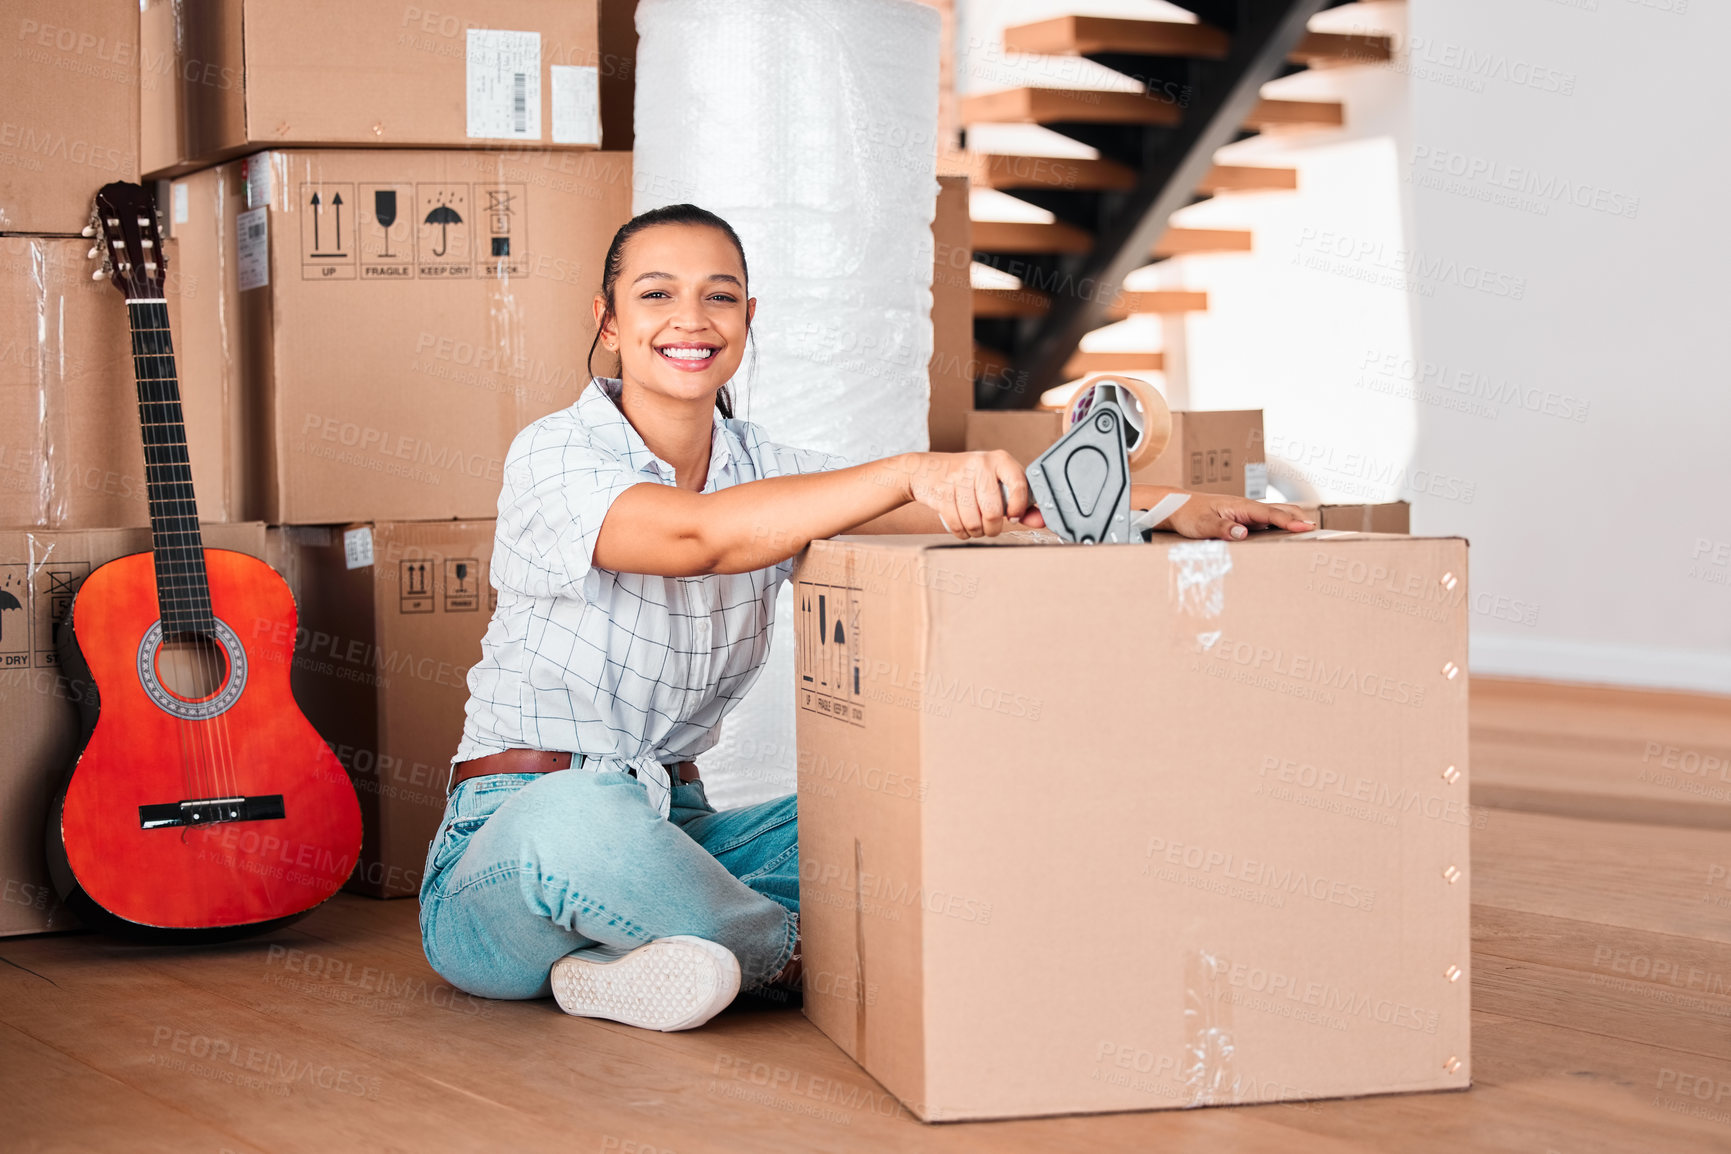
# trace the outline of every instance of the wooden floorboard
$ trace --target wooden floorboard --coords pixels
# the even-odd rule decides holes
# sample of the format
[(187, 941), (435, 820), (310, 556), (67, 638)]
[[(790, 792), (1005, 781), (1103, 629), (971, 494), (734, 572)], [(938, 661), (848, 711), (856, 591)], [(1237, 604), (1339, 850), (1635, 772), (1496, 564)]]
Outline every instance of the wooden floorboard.
[[(563, 1015), (549, 1002), (495, 1002), (467, 997), (434, 975), (419, 949), (416, 903), (341, 896), (296, 925), (252, 941), (205, 949), (135, 948), (83, 933), (0, 940), (0, 1076), (8, 1090), (4, 1150), (341, 1151), (345, 1150), (752, 1151), (1136, 1152), (1166, 1149), (1278, 1154), (1677, 1151), (1731, 1150), (1731, 831), (1696, 822), (1610, 820), (1477, 806), (1473, 838), (1473, 1088), (1469, 1091), (1278, 1105), (942, 1125), (921, 1124), (792, 1008), (736, 1006), (700, 1030), (667, 1036)], [(1475, 789), (1484, 745), (1553, 755), (1588, 734), (1621, 747), (1716, 748), (1719, 718), (1698, 702), (1661, 695), (1571, 697), (1543, 687), (1484, 690), (1475, 682)], [(1536, 758), (1517, 773), (1559, 797), (1577, 787), (1604, 796), (1603, 780)]]
[(1471, 710), (1473, 800), (1476, 804), (1591, 818), (1731, 829), (1731, 702), (1722, 697), (1676, 692), (1638, 691), (1474, 677)]

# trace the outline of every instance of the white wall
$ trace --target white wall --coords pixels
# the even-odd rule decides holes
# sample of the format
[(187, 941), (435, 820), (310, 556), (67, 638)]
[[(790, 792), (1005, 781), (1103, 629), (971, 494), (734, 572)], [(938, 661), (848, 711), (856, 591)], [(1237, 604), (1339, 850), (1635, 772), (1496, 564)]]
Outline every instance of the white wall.
[[(1093, 335), (1091, 347), (1165, 347), (1167, 395), (1190, 408), (1263, 407), (1274, 479), (1290, 495), (1338, 501), (1411, 499), (1416, 532), (1465, 535), (1472, 541), (1473, 668), (1482, 673), (1731, 692), (1731, 376), (1720, 357), (1730, 303), (1731, 235), (1723, 205), (1731, 174), (1724, 142), (1723, 54), (1731, 45), (1731, 6), (1706, 0), (1418, 0), (1357, 4), (1323, 13), (1315, 26), (1393, 32), (1400, 48), (1393, 63), (1305, 72), (1274, 83), (1268, 95), (1344, 101), (1345, 129), (1265, 135), (1227, 148), (1222, 160), (1297, 167), (1298, 192), (1225, 195), (1180, 212), (1176, 224), (1253, 229), (1253, 254), (1181, 258), (1132, 275), (1130, 287), (1179, 284), (1208, 291), (1210, 310), (1163, 326), (1148, 318)], [(1027, 83), (1115, 86), (1062, 61), (1003, 59), (1001, 27), (1070, 10), (1159, 15), (1156, 3), (1064, 4), (1055, 0), (973, 0), (961, 6), (959, 87), (973, 92)], [(1087, 156), (1088, 150), (1038, 129), (1002, 128), (971, 133), (972, 148)], [(986, 197), (979, 215), (1020, 217)]]
[(1414, 352), (1453, 381), (1460, 374), (1519, 385), (1529, 406), (1559, 394), (1579, 400), (1585, 420), (1525, 411), (1510, 400), (1489, 421), (1426, 404), (1420, 416), (1414, 463), (1473, 480), (1473, 502), (1421, 507), (1420, 528), (1469, 536), (1474, 586), (1529, 598), (1538, 609), (1534, 626), (1475, 618), (1473, 665), (1478, 671), (1731, 692), (1731, 377), (1725, 358), (1731, 237), (1725, 210), (1731, 163), (1725, 148), (1725, 53), (1731, 45), (1731, 5), (1701, 0), (1414, 0), (1410, 6), (1411, 142), (1401, 164), (1412, 173), (1413, 244), (1427, 255), (1491, 265), (1524, 285), (1520, 300), (1456, 288), (1418, 301)]

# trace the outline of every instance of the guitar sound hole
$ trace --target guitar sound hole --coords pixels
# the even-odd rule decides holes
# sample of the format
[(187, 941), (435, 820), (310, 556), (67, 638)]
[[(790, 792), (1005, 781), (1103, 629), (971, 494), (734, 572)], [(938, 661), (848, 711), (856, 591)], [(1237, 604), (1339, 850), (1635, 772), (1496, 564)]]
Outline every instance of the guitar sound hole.
[(214, 639), (205, 637), (178, 637), (166, 639), (160, 644), (156, 657), (156, 672), (160, 684), (175, 696), (187, 701), (201, 701), (213, 696), (221, 690), (228, 677), (228, 660), (224, 649)]

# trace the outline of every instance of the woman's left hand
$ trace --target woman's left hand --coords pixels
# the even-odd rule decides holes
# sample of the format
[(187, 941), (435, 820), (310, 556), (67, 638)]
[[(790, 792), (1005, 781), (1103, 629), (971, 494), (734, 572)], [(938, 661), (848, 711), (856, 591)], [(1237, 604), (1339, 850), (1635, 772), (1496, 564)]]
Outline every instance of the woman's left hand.
[(1184, 505), (1156, 527), (1156, 531), (1171, 531), (1190, 538), (1242, 540), (1255, 528), (1278, 528), (1296, 532), (1315, 530), (1316, 525), (1304, 519), (1296, 506), (1288, 504), (1272, 504), (1224, 494), (1192, 493)]

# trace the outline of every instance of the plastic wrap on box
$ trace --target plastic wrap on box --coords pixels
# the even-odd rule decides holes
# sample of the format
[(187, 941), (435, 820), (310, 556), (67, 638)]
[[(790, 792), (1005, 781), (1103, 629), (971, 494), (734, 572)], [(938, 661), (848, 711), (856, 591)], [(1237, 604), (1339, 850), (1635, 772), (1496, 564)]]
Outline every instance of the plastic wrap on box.
[[(753, 327), (758, 356), (748, 355), (732, 386), (737, 415), (762, 424), (777, 441), (836, 452), (858, 462), (927, 447), (936, 161), (940, 16), (933, 8), (898, 0), (640, 0), (638, 30), (633, 212), (688, 201), (721, 215), (740, 234), (757, 309)], [(758, 684), (725, 721), (720, 742), (701, 762), (710, 797), (718, 805), (741, 805), (792, 791), (795, 781), (792, 629), (778, 628)], [(792, 603), (784, 589), (777, 620), (788, 622)]]
[[(0, 526), (64, 529), (142, 527), (149, 524), (145, 469), (125, 297), (106, 278), (91, 279), (97, 264), (86, 256), (92, 242), (84, 238), (0, 236)], [(220, 306), (211, 285), (182, 272), (179, 243), (170, 237), (162, 249), (167, 271), (165, 290), (175, 340), (190, 457), (202, 516), (209, 520), (232, 520), (236, 512), (229, 500), (230, 454), (224, 437), (230, 410), (229, 375), (211, 367), (204, 340), (181, 341), (186, 329), (200, 325)]]

